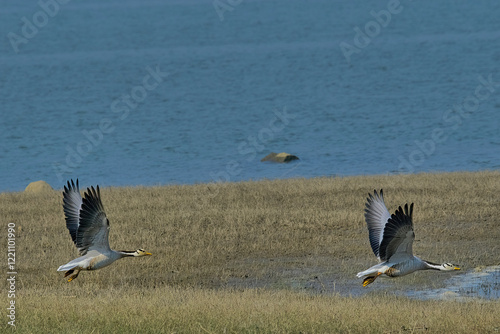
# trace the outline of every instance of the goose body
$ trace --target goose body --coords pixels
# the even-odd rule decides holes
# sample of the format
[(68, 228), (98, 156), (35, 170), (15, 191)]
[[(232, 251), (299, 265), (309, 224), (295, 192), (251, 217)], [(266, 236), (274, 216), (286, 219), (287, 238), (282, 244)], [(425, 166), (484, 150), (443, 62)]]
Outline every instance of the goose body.
[(131, 256), (138, 257), (152, 254), (140, 249), (133, 251), (116, 251), (111, 249), (109, 245), (109, 221), (106, 216), (100, 197), (100, 193), (99, 186), (88, 188), (82, 199), (77, 179), (76, 184), (72, 180), (67, 182), (67, 186), (64, 186), (63, 199), (63, 205), (66, 221), (66, 225), (73, 241), (81, 256), (58, 268), (58, 271), (66, 271), (65, 277), (69, 276), (68, 281), (69, 282), (76, 278), (81, 270), (96, 270), (107, 266), (121, 258)]
[(380, 189), (380, 194), (374, 191), (374, 195), (370, 194), (367, 200), (365, 212), (365, 218), (369, 232), (369, 237), (371, 246), (374, 253), (380, 262), (368, 269), (357, 274), (357, 278), (364, 278), (363, 287), (371, 283), (380, 275), (384, 274), (390, 277), (404, 276), (418, 270), (426, 270), (431, 269), (445, 271), (461, 269), (451, 263), (438, 264), (423, 260), (413, 255), (412, 245), (415, 237), (413, 227), (412, 215), (413, 211), (413, 203), (408, 207), (407, 203), (404, 208), (399, 207), (394, 214), (390, 214), (385, 205), (383, 197), (383, 191)]

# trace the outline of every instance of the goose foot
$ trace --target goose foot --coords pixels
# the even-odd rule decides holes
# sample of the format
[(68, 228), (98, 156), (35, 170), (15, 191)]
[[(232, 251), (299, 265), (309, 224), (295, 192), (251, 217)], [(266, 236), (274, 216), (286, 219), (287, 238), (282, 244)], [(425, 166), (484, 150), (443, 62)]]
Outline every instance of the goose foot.
[(382, 274), (383, 273), (379, 272), (374, 276), (372, 276), (366, 277), (363, 281), (363, 287), (365, 287), (373, 282), (378, 276)]
[(68, 271), (65, 273), (64, 277), (71, 275), (68, 279), (67, 281), (70, 282), (76, 278), (77, 278), (81, 269), (77, 268), (78, 269), (72, 269)]

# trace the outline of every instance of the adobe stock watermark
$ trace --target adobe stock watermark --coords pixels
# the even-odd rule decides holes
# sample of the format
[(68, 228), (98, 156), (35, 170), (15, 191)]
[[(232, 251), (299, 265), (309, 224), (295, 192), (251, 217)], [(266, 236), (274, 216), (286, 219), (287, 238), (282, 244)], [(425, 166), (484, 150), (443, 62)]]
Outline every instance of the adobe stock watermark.
[(214, 0), (213, 2), (213, 6), (221, 22), (224, 21), (224, 13), (227, 12), (231, 12), (244, 1), (242, 0)]
[(7, 293), (8, 303), (7, 312), (8, 324), (13, 327), (17, 326), (16, 325), (16, 281), (17, 277), (16, 260), (16, 238), (15, 223), (8, 223), (7, 228), (7, 275), (8, 289)]
[(387, 8), (377, 12), (373, 10), (369, 13), (374, 19), (367, 22), (364, 26), (363, 30), (357, 26), (353, 28), (355, 34), (353, 38), (352, 44), (343, 41), (339, 43), (339, 47), (343, 55), (350, 64), (352, 55), (361, 53), (361, 50), (368, 46), (372, 41), (375, 38), (382, 32), (382, 28), (386, 28), (390, 23), (394, 15), (400, 14), (404, 9), (399, 0), (389, 0), (387, 4)]
[[(288, 113), (285, 106), (281, 112), (277, 110), (273, 111), (274, 117), (269, 122), (267, 127), (261, 128), (256, 136), (252, 135), (248, 136), (246, 140), (238, 146), (238, 152), (240, 155), (242, 160), (249, 162), (255, 159), (258, 153), (260, 153), (264, 151), (268, 142), (274, 139), (276, 135), (284, 129), (296, 115)], [(226, 165), (225, 170), (222, 170), (216, 173), (211, 172), (210, 176), (214, 182), (229, 182), (234, 177), (240, 174), (242, 170), (239, 162), (235, 160), (231, 160)]]
[(11, 31), (7, 35), (7, 37), (15, 53), (19, 53), (19, 48), (20, 44), (26, 44), (38, 34), (40, 29), (44, 28), (49, 23), (50, 19), (55, 17), (59, 13), (61, 5), (67, 4), (70, 0), (39, 0), (37, 3), (40, 9), (31, 16), (31, 20), (25, 16), (20, 19), (22, 24), (21, 29), (21, 35), (17, 34)]
[[(66, 174), (71, 175), (75, 169), (82, 163), (84, 158), (90, 154), (97, 147), (103, 143), (104, 135), (108, 135), (115, 131), (117, 120), (112, 118), (105, 117), (100, 120), (96, 128), (89, 130), (81, 130), (82, 138), (75, 146), (66, 145), (66, 155), (64, 163), (53, 163), (52, 167), (59, 181), (64, 182)], [(149, 66), (145, 68), (147, 73), (142, 79), (140, 84), (132, 88), (129, 93), (120, 95), (121, 97), (113, 101), (110, 105), (111, 112), (117, 116), (119, 121), (123, 121), (129, 116), (130, 112), (137, 108), (147, 97), (149, 92), (155, 90), (164, 79), (168, 76), (168, 72), (162, 72), (157, 64), (155, 69)]]
[[(262, 152), (266, 149), (266, 145), (272, 140), (290, 124), (291, 120), (295, 119), (296, 115), (288, 112), (285, 106), (282, 111), (276, 110), (272, 112), (274, 116), (267, 124), (268, 125), (260, 129), (256, 135), (250, 135), (242, 143), (238, 145), (237, 150), (241, 158), (237, 160), (231, 160), (226, 163), (225, 168), (217, 172), (210, 172), (209, 174), (213, 182), (230, 182), (243, 171), (242, 164), (245, 161), (249, 162), (254, 161), (258, 154)], [(218, 195), (218, 190), (214, 190), (207, 197), (203, 197), (202, 200), (208, 200), (208, 198), (213, 198)], [(201, 203), (195, 203), (199, 205)]]
[(422, 166), (430, 156), (435, 153), (438, 144), (443, 144), (449, 137), (448, 132), (457, 130), (463, 123), (467, 119), (472, 115), (479, 110), (481, 103), (489, 98), (500, 86), (500, 82), (494, 82), (491, 73), (485, 79), (481, 74), (477, 78), (479, 83), (474, 90), (474, 93), (466, 97), (459, 103), (444, 112), (442, 116), (442, 120), (446, 126), (442, 127), (436, 127), (430, 132), (427, 138), (421, 141), (415, 140), (414, 143), (416, 148), (409, 153), (407, 157), (398, 156), (399, 163), (398, 170), (401, 172), (408, 172), (413, 173), (416, 167)]

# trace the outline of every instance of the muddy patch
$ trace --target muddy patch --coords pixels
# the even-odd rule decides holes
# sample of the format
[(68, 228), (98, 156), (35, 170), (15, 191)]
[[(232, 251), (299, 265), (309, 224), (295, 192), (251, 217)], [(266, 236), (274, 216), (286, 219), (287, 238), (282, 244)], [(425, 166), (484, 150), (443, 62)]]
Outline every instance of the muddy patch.
[(428, 300), (431, 299), (442, 299), (465, 300), (472, 298), (493, 299), (500, 299), (500, 266), (492, 266), (481, 269), (477, 269), (464, 274), (455, 276), (446, 281), (446, 287), (437, 289), (414, 291), (406, 295), (413, 298)]
[[(292, 257), (282, 257), (269, 259), (259, 258), (247, 259), (233, 262), (225, 268), (231, 273), (225, 280), (221, 287), (235, 289), (263, 288), (268, 289), (286, 289), (305, 292), (313, 294), (332, 294), (357, 297), (374, 293), (402, 293), (408, 290), (408, 280), (398, 280), (382, 277), (368, 287), (362, 287), (362, 279), (356, 278), (356, 273), (364, 268), (363, 265), (354, 264), (349, 261), (336, 260), (326, 257), (306, 257), (302, 258)], [(409, 286), (415, 287), (410, 282)]]
[(231, 273), (224, 281), (221, 287), (236, 289), (260, 288), (271, 289), (287, 289), (315, 294), (334, 294), (344, 296), (359, 297), (368, 294), (390, 294), (419, 299), (454, 299), (473, 298), (496, 299), (500, 298), (500, 266), (489, 267), (468, 272), (453, 272), (447, 273), (423, 271), (395, 279), (382, 276), (367, 287), (362, 287), (362, 280), (356, 277), (356, 272), (363, 269), (363, 265), (346, 261), (333, 260), (327, 257), (311, 257), (302, 258), (292, 257), (285, 257), (268, 259), (260, 258), (248, 259), (232, 262), (226, 269)]

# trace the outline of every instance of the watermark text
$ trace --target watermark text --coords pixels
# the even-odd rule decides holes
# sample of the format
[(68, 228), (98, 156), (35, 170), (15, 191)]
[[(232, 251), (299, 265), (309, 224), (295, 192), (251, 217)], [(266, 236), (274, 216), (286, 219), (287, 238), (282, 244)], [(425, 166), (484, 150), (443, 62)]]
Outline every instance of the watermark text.
[(414, 140), (415, 147), (407, 156), (398, 156), (399, 163), (398, 170), (401, 172), (408, 172), (413, 173), (417, 167), (421, 166), (431, 155), (435, 153), (437, 146), (444, 143), (450, 136), (449, 132), (457, 130), (468, 118), (479, 110), (481, 103), (488, 99), (500, 86), (500, 82), (494, 82), (491, 73), (486, 78), (481, 75), (477, 76), (478, 85), (475, 87), (474, 92), (464, 98), (463, 100), (444, 112), (442, 116), (442, 120), (445, 126), (434, 128), (424, 140)]
[(8, 303), (7, 312), (8, 324), (13, 327), (15, 327), (16, 315), (16, 279), (17, 275), (16, 262), (16, 248), (15, 223), (9, 223), (7, 226), (7, 268), (8, 266), (7, 275), (8, 289), (7, 293)]
[(19, 46), (22, 44), (26, 44), (38, 34), (40, 30), (46, 26), (49, 22), (50, 18), (54, 18), (60, 11), (60, 5), (66, 5), (70, 0), (39, 0), (37, 5), (41, 8), (32, 15), (31, 20), (25, 16), (20, 19), (22, 24), (21, 29), (21, 35), (11, 31), (6, 35), (15, 53), (19, 53)]
[[(116, 118), (103, 117), (99, 122), (97, 127), (89, 130), (85, 129), (81, 131), (82, 138), (75, 146), (66, 145), (66, 155), (64, 163), (53, 163), (52, 167), (59, 181), (64, 183), (65, 175), (70, 175), (83, 162), (84, 158), (102, 144), (105, 135), (111, 134), (116, 128)], [(148, 93), (156, 89), (163, 80), (168, 76), (168, 72), (162, 72), (157, 64), (155, 69), (149, 66), (146, 69), (147, 74), (143, 77), (140, 84), (132, 88), (129, 93), (123, 94), (110, 104), (110, 110), (121, 121), (125, 120), (130, 114), (134, 110), (147, 98)]]

